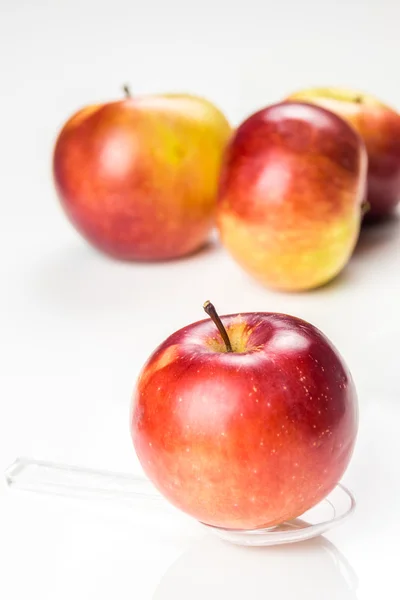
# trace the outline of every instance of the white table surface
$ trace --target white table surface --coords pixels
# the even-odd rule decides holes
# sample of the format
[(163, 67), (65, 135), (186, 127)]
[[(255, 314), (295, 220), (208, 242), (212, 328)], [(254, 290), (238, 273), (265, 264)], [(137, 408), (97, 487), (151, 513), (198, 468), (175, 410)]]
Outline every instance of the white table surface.
[(162, 511), (132, 510), (117, 502), (95, 503), (9, 492), (0, 484), (0, 596), (10, 600), (26, 598), (59, 600), (231, 598), (318, 599), (367, 600), (398, 597), (400, 468), (400, 377), (399, 356), (400, 314), (400, 220), (366, 231), (349, 266), (331, 285), (307, 294), (284, 295), (265, 290), (247, 277), (217, 244), (189, 259), (162, 265), (132, 265), (113, 262), (91, 250), (67, 223), (56, 201), (50, 175), (50, 158), (55, 136), (65, 118), (83, 104), (118, 97), (121, 83), (130, 82), (134, 93), (181, 88), (207, 95), (220, 105), (235, 124), (253, 110), (301, 86), (332, 81), (375, 91), (400, 109), (398, 71), (400, 6), (390, 0), (370, 3), (348, 2), (341, 7), (312, 2), (256, 3), (250, 0), (236, 10), (228, 2), (146, 2), (72, 0), (52, 3), (4, 0), (0, 7), (0, 130), (1, 198), (0, 241), (2, 276), (0, 324), (0, 471), (20, 455), (102, 469), (140, 473), (128, 431), (130, 397), (137, 372), (154, 347), (177, 328), (203, 317), (202, 302), (209, 297), (222, 313), (257, 310), (287, 312), (305, 318), (321, 328), (340, 349), (354, 375), (360, 398), (360, 431), (355, 454), (343, 481), (355, 492), (359, 506), (353, 518), (335, 531), (308, 544), (276, 549), (241, 549), (222, 543), (185, 518), (172, 520)]

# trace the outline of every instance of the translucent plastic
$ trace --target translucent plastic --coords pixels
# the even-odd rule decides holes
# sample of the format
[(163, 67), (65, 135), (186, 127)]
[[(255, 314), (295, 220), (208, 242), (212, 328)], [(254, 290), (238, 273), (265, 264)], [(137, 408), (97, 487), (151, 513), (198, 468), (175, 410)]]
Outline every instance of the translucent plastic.
[(240, 530), (225, 529), (208, 527), (214, 531), (220, 538), (235, 544), (249, 546), (266, 546), (303, 541), (320, 535), (337, 525), (344, 522), (353, 512), (356, 505), (354, 497), (350, 491), (343, 484), (338, 484), (334, 489), (331, 494), (299, 518), (288, 521), (270, 529)]
[[(135, 501), (144, 501), (150, 505), (154, 502), (169, 506), (167, 502), (147, 479), (117, 473), (87, 469), (19, 458), (6, 471), (5, 476), (7, 484), (10, 488), (68, 496), (116, 498)], [(249, 546), (264, 546), (298, 542), (320, 535), (346, 520), (355, 509), (355, 499), (349, 490), (339, 483), (331, 494), (321, 502), (298, 518), (269, 529), (258, 529), (249, 531), (226, 529), (204, 525), (209, 530), (221, 538), (235, 544)]]

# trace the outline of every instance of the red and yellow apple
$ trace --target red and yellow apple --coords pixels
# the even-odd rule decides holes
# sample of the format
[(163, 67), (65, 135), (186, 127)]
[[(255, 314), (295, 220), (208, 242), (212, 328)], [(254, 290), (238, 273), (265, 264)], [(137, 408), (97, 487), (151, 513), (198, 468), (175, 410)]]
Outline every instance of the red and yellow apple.
[(254, 114), (238, 127), (226, 151), (221, 175), (217, 211), (217, 222), (222, 242), (233, 257), (246, 271), (268, 286), (286, 291), (300, 291), (317, 287), (334, 278), (346, 265), (358, 240), (366, 182), (367, 158), (364, 145), (359, 135), (347, 122), (333, 113), (315, 105), (297, 102), (282, 102), (268, 107)]
[(375, 220), (386, 217), (392, 214), (400, 201), (400, 115), (390, 107), (373, 96), (355, 90), (332, 87), (318, 87), (298, 91), (290, 95), (289, 100), (298, 100), (317, 104), (331, 110), (347, 120), (358, 132), (364, 140), (368, 154), (368, 183), (366, 220)]
[(230, 125), (220, 111), (205, 99), (188, 95), (168, 94), (125, 98), (119, 101), (89, 106), (79, 111), (66, 122), (57, 139), (53, 159), (54, 180), (61, 203), (70, 220), (81, 234), (96, 248), (119, 259), (136, 260), (162, 260), (180, 257), (196, 250), (206, 242), (214, 223), (216, 192), (222, 156), (231, 132)]
[[(144, 471), (159, 490), (172, 504), (201, 522), (214, 526), (239, 529), (268, 527), (296, 517), (323, 499), (340, 480), (350, 460), (357, 435), (358, 415), (356, 392), (352, 378), (341, 356), (329, 340), (314, 326), (295, 317), (281, 314), (255, 312), (224, 316), (220, 322), (226, 333), (225, 341), (210, 319), (194, 323), (174, 333), (159, 346), (145, 363), (138, 379), (132, 402), (131, 429), (133, 443)], [(216, 323), (218, 318), (212, 305), (206, 303), (208, 312)]]

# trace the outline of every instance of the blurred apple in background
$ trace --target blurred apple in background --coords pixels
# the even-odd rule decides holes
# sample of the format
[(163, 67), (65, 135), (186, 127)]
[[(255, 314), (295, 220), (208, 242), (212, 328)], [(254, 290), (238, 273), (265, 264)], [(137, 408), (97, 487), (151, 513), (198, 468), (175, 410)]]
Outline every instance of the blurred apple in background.
[(205, 309), (212, 318), (189, 325), (173, 334), (155, 350), (142, 369), (132, 401), (131, 428), (134, 447), (145, 472), (160, 491), (172, 504), (201, 522), (226, 528), (249, 529), (271, 526), (298, 516), (324, 498), (340, 480), (351, 458), (358, 428), (358, 411), (355, 387), (344, 361), (329, 340), (313, 325), (292, 316), (270, 313), (245, 313), (225, 316), (220, 320), (212, 304), (206, 302)]
[(367, 201), (369, 206), (365, 216), (366, 220), (377, 220), (388, 216), (392, 214), (400, 201), (400, 116), (397, 112), (374, 97), (368, 94), (353, 90), (331, 87), (321, 87), (302, 90), (294, 93), (287, 99), (309, 102), (322, 106), (336, 113), (347, 120), (359, 133), (363, 137), (368, 153), (368, 186)]
[(264, 284), (281, 290), (298, 291), (316, 287), (329, 281), (339, 273), (349, 260), (358, 238), (361, 220), (362, 202), (365, 196), (367, 157), (364, 145), (359, 135), (347, 122), (333, 113), (315, 105), (297, 102), (282, 102), (268, 107), (254, 114), (238, 127), (228, 147), (222, 171), (217, 209), (217, 221), (222, 242), (241, 266)]
[(54, 178), (59, 197), (67, 215), (80, 233), (94, 246), (106, 253), (120, 259), (145, 260), (161, 260), (179, 257), (195, 251), (205, 243), (214, 224), (216, 192), (222, 154), (231, 135), (230, 125), (220, 111), (207, 100), (193, 96), (173, 94), (133, 97), (128, 94), (124, 100), (85, 107), (70, 118), (61, 130), (56, 143), (53, 160)]

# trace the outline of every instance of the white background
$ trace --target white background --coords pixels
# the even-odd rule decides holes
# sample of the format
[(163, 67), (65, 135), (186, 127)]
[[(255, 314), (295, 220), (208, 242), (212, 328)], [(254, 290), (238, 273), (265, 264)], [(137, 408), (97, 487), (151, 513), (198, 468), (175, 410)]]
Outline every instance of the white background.
[[(357, 495), (358, 509), (353, 519), (327, 536), (336, 546), (328, 548), (323, 540), (282, 550), (244, 550), (221, 544), (187, 521), (169, 521), (163, 513), (127, 510), (123, 505), (86, 503), (8, 492), (0, 486), (0, 591), (6, 599), (91, 599), (244, 598), (350, 599), (367, 600), (398, 595), (400, 475), (397, 460), (400, 450), (400, 390), (398, 339), (400, 332), (400, 228), (397, 220), (365, 233), (348, 268), (329, 286), (307, 294), (284, 295), (265, 290), (248, 278), (217, 245), (190, 259), (164, 265), (131, 265), (112, 262), (92, 251), (71, 228), (58, 206), (50, 174), (51, 154), (56, 134), (67, 117), (84, 104), (119, 98), (121, 85), (128, 81), (134, 94), (180, 90), (204, 94), (219, 105), (235, 125), (253, 111), (300, 87), (317, 84), (344, 84), (373, 92), (399, 109), (400, 4), (394, 0), (340, 2), (247, 0), (234, 7), (232, 2), (175, 0), (53, 1), (0, 0), (0, 154), (1, 176), (0, 253), (2, 281), (0, 323), (0, 471), (19, 455), (119, 471), (140, 473), (129, 436), (128, 419), (131, 393), (138, 370), (154, 347), (179, 327), (202, 317), (202, 302), (210, 297), (221, 313), (257, 310), (288, 312), (303, 317), (321, 328), (337, 345), (350, 366), (359, 391), (361, 418), (358, 445), (345, 481)], [(355, 575), (349, 579), (342, 563), (347, 560)]]

